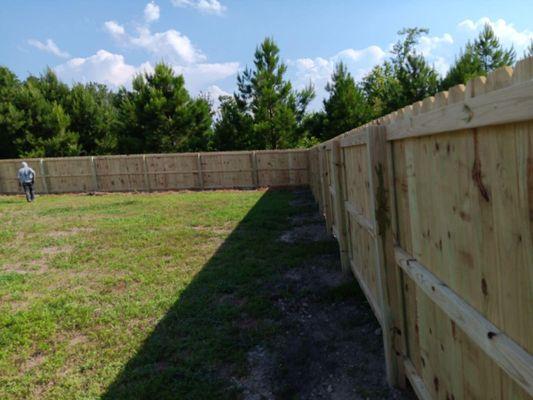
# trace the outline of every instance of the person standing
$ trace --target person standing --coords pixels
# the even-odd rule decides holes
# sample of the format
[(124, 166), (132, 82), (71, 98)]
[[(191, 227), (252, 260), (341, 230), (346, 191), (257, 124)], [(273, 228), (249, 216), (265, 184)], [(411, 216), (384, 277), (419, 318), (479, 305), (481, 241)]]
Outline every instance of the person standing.
[(33, 185), (35, 180), (35, 171), (31, 168), (30, 168), (26, 162), (22, 162), (22, 167), (19, 169), (18, 174), (19, 186), (23, 186), (22, 187), (26, 195), (27, 202), (32, 202), (35, 198)]

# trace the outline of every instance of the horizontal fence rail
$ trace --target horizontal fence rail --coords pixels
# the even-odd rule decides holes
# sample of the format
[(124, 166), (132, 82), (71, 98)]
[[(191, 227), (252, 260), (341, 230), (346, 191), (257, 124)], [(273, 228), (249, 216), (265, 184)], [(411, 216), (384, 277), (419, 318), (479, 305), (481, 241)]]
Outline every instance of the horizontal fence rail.
[[(308, 184), (308, 154), (306, 150), (276, 150), (229, 152), (191, 153), (104, 156), (29, 159), (25, 161), (36, 171), (36, 191), (42, 193), (157, 191), (191, 189), (200, 190), (211, 189), (250, 188), (280, 186), (299, 186)], [(22, 191), (18, 186), (17, 174), (21, 160), (0, 160), (0, 194), (13, 194)]]
[(330, 232), (338, 239), (343, 270), (352, 270), (382, 327), (387, 376), (390, 384), (402, 386), (409, 382), (420, 399), (532, 399), (533, 392), (533, 58), (527, 58), (512, 68), (501, 68), (484, 77), (476, 78), (336, 137), (309, 150), (309, 184)]

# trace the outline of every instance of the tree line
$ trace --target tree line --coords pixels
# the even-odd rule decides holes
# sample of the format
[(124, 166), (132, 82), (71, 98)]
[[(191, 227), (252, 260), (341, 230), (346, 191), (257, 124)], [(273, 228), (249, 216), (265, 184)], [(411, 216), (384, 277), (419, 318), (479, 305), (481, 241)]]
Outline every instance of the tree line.
[[(356, 82), (344, 63), (338, 63), (326, 88), (327, 94), (321, 111), (309, 112), (308, 107), (315, 94), (313, 86), (309, 85), (302, 90), (295, 90), (286, 76), (287, 67), (280, 58), (280, 51), (273, 39), (267, 38), (256, 49), (252, 65), (237, 75), (237, 88), (233, 96), (221, 96), (217, 115), (213, 110), (211, 98), (203, 95), (194, 98), (187, 92), (183, 75), (176, 75), (170, 65), (158, 63), (153, 71), (140, 74), (134, 78), (130, 90), (122, 86), (116, 93), (103, 84), (93, 83), (68, 85), (60, 81), (50, 68), (39, 76), (31, 75), (22, 82), (6, 67), (0, 67), (0, 158), (65, 156), (256, 149), (273, 149), (310, 146), (460, 83), (464, 83), (472, 77), (484, 75), (498, 67), (515, 64), (516, 54), (513, 48), (504, 48), (489, 25), (486, 25), (477, 38), (466, 44), (445, 76), (441, 76), (417, 48), (420, 37), (429, 31), (425, 29), (410, 28), (399, 31), (399, 39), (392, 49), (390, 58), (373, 68), (360, 82)], [(533, 42), (524, 55), (533, 56)]]

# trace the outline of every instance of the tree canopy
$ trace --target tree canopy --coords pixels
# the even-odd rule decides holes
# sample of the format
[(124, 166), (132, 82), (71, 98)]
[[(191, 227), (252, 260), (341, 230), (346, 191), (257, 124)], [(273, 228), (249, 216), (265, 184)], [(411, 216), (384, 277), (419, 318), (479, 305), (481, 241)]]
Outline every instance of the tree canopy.
[[(131, 88), (122, 87), (115, 91), (102, 84), (91, 82), (68, 85), (60, 81), (52, 69), (47, 69), (40, 75), (20, 80), (6, 67), (0, 66), (0, 158), (90, 155), (125, 153), (147, 153), (219, 150), (271, 149), (309, 146), (335, 136), (367, 122), (479, 75), (485, 75), (498, 67), (515, 64), (515, 49), (503, 46), (490, 26), (486, 25), (476, 38), (466, 44), (445, 76), (441, 77), (419, 50), (419, 41), (429, 30), (421, 28), (407, 28), (398, 32), (399, 38), (392, 48), (390, 56), (374, 67), (357, 83), (343, 62), (337, 63), (325, 88), (326, 96), (320, 110), (307, 111), (315, 95), (314, 87), (310, 83), (297, 91), (287, 77), (287, 66), (281, 59), (279, 47), (272, 38), (267, 38), (256, 48), (251, 65), (237, 75), (235, 94), (219, 98), (219, 110), (213, 110), (212, 99), (201, 95), (194, 97), (187, 91), (185, 79), (169, 65), (159, 62), (152, 71), (139, 74), (132, 81)], [(533, 41), (526, 50), (523, 56), (533, 56)]]

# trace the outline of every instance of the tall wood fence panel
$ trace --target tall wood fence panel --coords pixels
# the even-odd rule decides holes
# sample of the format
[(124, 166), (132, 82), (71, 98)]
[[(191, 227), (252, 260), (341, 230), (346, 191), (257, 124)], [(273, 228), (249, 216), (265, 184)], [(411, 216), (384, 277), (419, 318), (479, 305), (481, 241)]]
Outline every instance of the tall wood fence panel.
[(326, 205), (321, 208), (339, 243), (342, 255), (358, 280), (382, 327), (389, 383), (402, 386), (408, 381), (421, 399), (532, 399), (533, 392), (533, 58), (519, 62), (515, 69), (501, 68), (482, 78), (477, 78), (351, 131), (310, 150), (311, 170), (323, 168), (329, 154), (338, 154), (329, 162), (329, 173), (337, 179), (309, 180), (319, 204), (327, 203), (326, 191), (332, 194), (330, 213)]
[[(36, 173), (36, 192), (41, 193), (156, 191), (190, 189), (196, 190), (308, 185), (309, 171), (308, 150), (289, 150), (163, 154), (102, 156), (32, 159), (26, 160)], [(21, 193), (16, 176), (22, 160), (0, 160), (0, 194), (8, 194)]]

